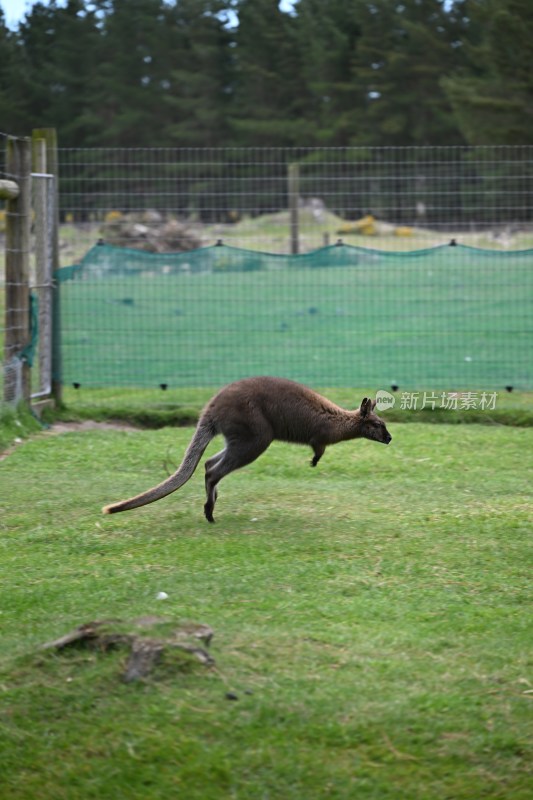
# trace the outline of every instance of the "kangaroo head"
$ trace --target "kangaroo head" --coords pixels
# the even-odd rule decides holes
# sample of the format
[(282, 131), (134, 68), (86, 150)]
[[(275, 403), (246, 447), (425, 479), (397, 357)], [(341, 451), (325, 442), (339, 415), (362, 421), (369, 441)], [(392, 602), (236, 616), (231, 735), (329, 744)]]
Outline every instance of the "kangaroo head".
[(373, 412), (377, 401), (368, 398), (364, 398), (359, 409), (359, 435), (363, 438), (374, 440), (385, 444), (389, 444), (392, 438), (386, 427), (385, 422)]

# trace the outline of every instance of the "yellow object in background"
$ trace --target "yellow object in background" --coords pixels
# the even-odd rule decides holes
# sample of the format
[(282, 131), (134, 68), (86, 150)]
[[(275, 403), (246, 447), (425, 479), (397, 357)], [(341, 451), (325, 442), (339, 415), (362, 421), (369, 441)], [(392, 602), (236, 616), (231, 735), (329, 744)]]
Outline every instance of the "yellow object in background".
[(345, 222), (337, 229), (337, 233), (341, 235), (348, 235), (353, 234), (357, 235), (370, 236), (383, 235), (381, 236), (393, 235), (401, 237), (408, 237), (413, 235), (413, 230), (411, 227), (403, 226), (396, 227), (390, 224), (377, 221), (373, 215), (369, 214), (358, 220), (351, 222)]
[(375, 217), (372, 215), (366, 215), (362, 218), (353, 222), (347, 222), (340, 227), (337, 232), (339, 234), (349, 234), (353, 233), (361, 235), (377, 235), (377, 227)]

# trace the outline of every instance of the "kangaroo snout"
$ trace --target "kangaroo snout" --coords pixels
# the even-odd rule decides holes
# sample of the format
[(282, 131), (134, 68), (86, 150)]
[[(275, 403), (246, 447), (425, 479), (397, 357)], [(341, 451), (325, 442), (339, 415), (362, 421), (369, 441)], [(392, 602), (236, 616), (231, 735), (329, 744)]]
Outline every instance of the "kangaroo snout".
[(392, 439), (392, 435), (391, 437), (390, 433), (387, 433), (386, 438), (385, 436), (384, 444), (388, 445), (391, 441)]

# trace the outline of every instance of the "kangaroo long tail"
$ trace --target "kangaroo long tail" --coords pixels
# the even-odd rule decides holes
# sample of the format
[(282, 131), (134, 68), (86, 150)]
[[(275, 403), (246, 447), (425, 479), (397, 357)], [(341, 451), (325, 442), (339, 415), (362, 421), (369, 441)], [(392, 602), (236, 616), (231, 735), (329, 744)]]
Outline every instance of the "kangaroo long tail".
[(198, 426), (185, 454), (182, 462), (177, 471), (161, 483), (154, 487), (140, 494), (117, 503), (105, 506), (102, 510), (103, 514), (110, 514), (132, 509), (157, 501), (178, 489), (188, 481), (194, 472), (203, 453), (216, 432), (209, 423), (201, 421)]

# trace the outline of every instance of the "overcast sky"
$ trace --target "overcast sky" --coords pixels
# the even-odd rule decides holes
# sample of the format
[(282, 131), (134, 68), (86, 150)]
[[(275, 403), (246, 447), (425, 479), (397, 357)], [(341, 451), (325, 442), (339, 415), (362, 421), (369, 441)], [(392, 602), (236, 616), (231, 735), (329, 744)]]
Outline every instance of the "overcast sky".
[(25, 12), (34, 4), (26, 0), (0, 0), (0, 6), (4, 12), (7, 25), (12, 28), (17, 26), (18, 23), (25, 14)]
[[(0, 6), (4, 12), (7, 25), (11, 28), (16, 28), (18, 24), (28, 11), (35, 4), (36, 0), (0, 0)], [(280, 7), (284, 10), (289, 10), (293, 5), (296, 0), (281, 0)], [(47, 0), (41, 0), (39, 1), (47, 3)]]

